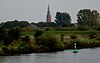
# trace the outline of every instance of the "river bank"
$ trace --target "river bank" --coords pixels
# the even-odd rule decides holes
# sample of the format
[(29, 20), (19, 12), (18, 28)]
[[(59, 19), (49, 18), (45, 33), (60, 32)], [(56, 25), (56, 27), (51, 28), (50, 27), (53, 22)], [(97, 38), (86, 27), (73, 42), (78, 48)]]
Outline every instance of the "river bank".
[(4, 46), (2, 42), (0, 48), (0, 54), (1, 56), (6, 55), (10, 55), (21, 54), (36, 53), (41, 53), (52, 52), (63, 51), (69, 49), (74, 49), (74, 44), (76, 41), (77, 47), (77, 49), (87, 48), (91, 48), (100, 47), (100, 34), (92, 34), (76, 35), (68, 35), (64, 34), (66, 35), (58, 34), (42, 34), (42, 35), (36, 38), (32, 35), (27, 36), (23, 36), (18, 40), (17, 41), (15, 40), (9, 45), (8, 46)]

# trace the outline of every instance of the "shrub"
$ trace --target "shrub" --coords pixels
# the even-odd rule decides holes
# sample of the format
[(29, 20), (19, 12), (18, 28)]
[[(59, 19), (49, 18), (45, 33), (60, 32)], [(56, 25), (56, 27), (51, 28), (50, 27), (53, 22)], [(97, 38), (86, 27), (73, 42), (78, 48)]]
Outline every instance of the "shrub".
[(41, 45), (44, 47), (48, 47), (49, 49), (49, 51), (55, 51), (64, 50), (64, 45), (62, 41), (60, 40), (59, 39), (57, 36), (53, 35), (42, 35), (37, 38), (36, 39), (36, 44), (40, 46)]
[(8, 31), (8, 35), (10, 35), (13, 40), (18, 40), (20, 38), (21, 34), (21, 29), (17, 28), (13, 28), (15, 29), (11, 29)]
[(3, 47), (2, 50), (4, 55), (9, 55), (9, 51), (8, 47)]
[(9, 55), (19, 54), (19, 50), (17, 46), (11, 46), (10, 44), (9, 49)]
[(73, 42), (69, 41), (65, 42), (64, 41), (65, 49), (73, 49), (74, 47), (73, 46)]
[(11, 45), (12, 39), (9, 35), (6, 34), (4, 38), (3, 36), (3, 44), (6, 46), (8, 46), (10, 43)]
[(0, 39), (1, 43), (6, 34), (6, 30), (0, 27)]
[(89, 30), (89, 27), (82, 27), (82, 26), (77, 28), (81, 31), (85, 31)]
[(96, 47), (100, 46), (99, 44), (100, 42), (95, 39), (90, 39), (84, 38), (86, 39), (80, 39), (72, 40), (73, 45), (75, 41), (77, 45), (77, 47), (78, 49), (83, 48), (89, 48)]
[(61, 41), (65, 40), (64, 39), (64, 36), (66, 35), (62, 34), (60, 35), (61, 37)]
[(54, 31), (54, 28), (48, 27), (43, 28), (46, 30), (44, 31)]
[(30, 52), (39, 52), (40, 47), (37, 45), (30, 44), (29, 46)]
[(90, 39), (96, 38), (97, 33), (94, 31), (90, 31), (89, 38), (90, 36)]
[(29, 53), (30, 52), (29, 49), (29, 45), (25, 44), (24, 45), (17, 48), (21, 51), (19, 52), (24, 54), (25, 53)]
[(75, 35), (71, 35), (71, 39), (76, 39), (78, 37)]
[(3, 55), (3, 52), (1, 48), (0, 51), (0, 55)]
[(22, 38), (22, 42), (23, 41), (27, 43), (30, 43), (30, 39), (29, 36), (26, 36)]
[(96, 39), (100, 41), (100, 35), (97, 35)]
[(44, 33), (42, 32), (44, 31), (38, 30), (37, 29), (34, 35), (35, 39), (36, 38)]

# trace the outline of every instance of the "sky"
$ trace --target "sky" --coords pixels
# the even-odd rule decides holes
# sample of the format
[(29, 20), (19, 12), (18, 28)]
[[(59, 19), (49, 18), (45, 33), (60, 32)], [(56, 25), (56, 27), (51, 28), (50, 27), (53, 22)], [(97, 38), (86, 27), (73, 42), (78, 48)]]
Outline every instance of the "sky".
[(70, 14), (72, 21), (72, 22), (76, 22), (77, 20), (77, 16), (76, 16), (79, 10), (81, 9), (85, 9), (98, 10), (96, 11), (100, 12), (100, 0), (0, 0), (0, 22), (10, 21), (17, 20), (22, 21), (35, 22), (35, 23), (43, 21), (44, 23), (46, 20), (46, 18), (48, 3), (50, 7), (50, 10), (53, 23), (55, 19), (56, 12), (66, 12)]

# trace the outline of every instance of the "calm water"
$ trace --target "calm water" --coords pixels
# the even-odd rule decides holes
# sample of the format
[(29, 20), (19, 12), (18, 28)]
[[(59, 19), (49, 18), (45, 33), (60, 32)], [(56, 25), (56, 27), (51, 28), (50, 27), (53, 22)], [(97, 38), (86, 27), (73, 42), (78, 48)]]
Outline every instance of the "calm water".
[(0, 57), (0, 63), (100, 63), (100, 48), (95, 48), (93, 49), (80, 49), (78, 54), (76, 54), (76, 55), (72, 53), (72, 50), (67, 50), (59, 52), (53, 53), (40, 53), (36, 54), (38, 53), (29, 54), (25, 55), (27, 54), (23, 55), (17, 56), (6, 56)]

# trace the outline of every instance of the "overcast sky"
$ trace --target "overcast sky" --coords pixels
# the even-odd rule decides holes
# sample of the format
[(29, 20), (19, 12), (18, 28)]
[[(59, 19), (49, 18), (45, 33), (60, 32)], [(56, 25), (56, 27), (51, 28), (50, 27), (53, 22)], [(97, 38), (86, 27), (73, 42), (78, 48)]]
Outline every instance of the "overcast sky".
[(79, 10), (82, 9), (93, 9), (98, 10), (99, 13), (100, 11), (100, 0), (0, 0), (0, 22), (12, 20), (18, 19), (16, 20), (22, 20), (20, 21), (25, 20), (31, 22), (32, 22), (46, 21), (46, 16), (48, 4), (49, 4), (50, 8), (51, 15), (52, 17), (52, 21), (54, 21), (55, 17), (57, 11), (64, 12), (68, 12), (71, 16), (73, 22), (76, 22), (76, 18), (78, 18), (76, 16)]

